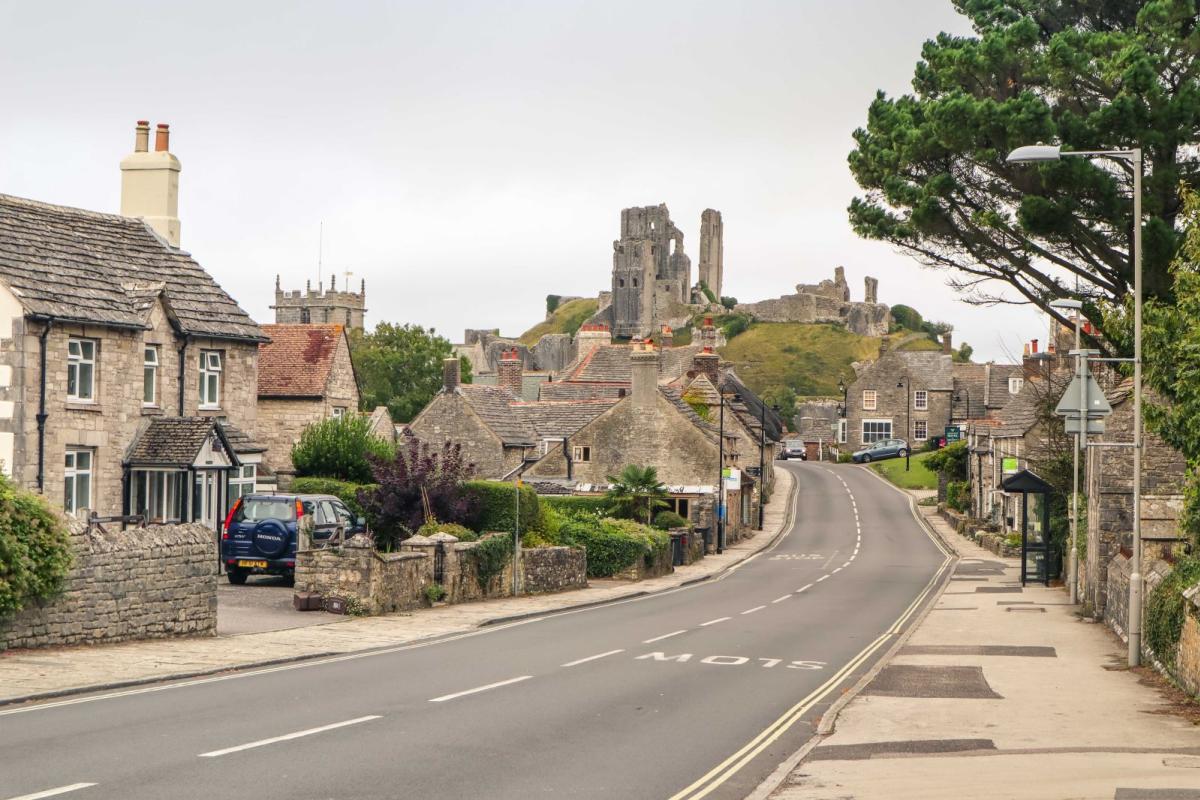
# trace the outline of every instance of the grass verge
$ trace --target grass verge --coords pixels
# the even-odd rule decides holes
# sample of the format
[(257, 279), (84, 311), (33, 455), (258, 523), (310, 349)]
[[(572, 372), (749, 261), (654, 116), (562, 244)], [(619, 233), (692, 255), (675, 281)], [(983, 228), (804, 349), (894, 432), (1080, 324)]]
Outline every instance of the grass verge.
[(873, 463), (870, 467), (894, 484), (903, 489), (924, 489), (935, 490), (937, 486), (937, 474), (926, 467), (925, 461), (933, 452), (924, 452), (912, 456), (910, 460), (911, 464), (909, 472), (905, 470), (905, 459), (899, 458)]

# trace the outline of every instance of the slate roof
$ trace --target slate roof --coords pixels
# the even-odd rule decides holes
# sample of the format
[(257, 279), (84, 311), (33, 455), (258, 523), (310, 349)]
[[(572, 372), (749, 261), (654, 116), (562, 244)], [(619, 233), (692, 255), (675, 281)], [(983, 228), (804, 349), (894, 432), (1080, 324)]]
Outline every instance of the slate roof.
[(271, 340), (259, 346), (258, 381), (258, 397), (324, 397), (340, 340), (345, 336), (343, 326), (334, 324), (269, 324), (262, 326), (262, 330)]
[[(721, 389), (727, 393), (735, 393), (740, 396), (746, 415), (750, 416), (755, 430), (759, 427), (765, 411), (765, 434), (767, 439), (771, 441), (779, 441), (783, 438), (784, 429), (782, 417), (772, 409), (766, 406), (765, 402), (752, 390), (731, 370), (726, 370), (721, 377)], [(748, 425), (751, 420), (744, 420)]]
[(248, 453), (262, 453), (267, 451), (267, 447), (258, 443), (246, 432), (226, 421), (221, 420), (219, 424), (226, 439), (234, 452), (239, 454)]
[(48, 204), (0, 194), (0, 281), (15, 294), (28, 314), (90, 324), (142, 328), (154, 286), (162, 285), (161, 293), (173, 321), (185, 334), (240, 340), (263, 341), (259, 327), (187, 252), (170, 247), (141, 220)]
[(1040, 407), (1050, 394), (1056, 400), (1066, 388), (1072, 376), (1067, 372), (1059, 372), (1044, 380), (1026, 380), (1020, 393), (1013, 397), (996, 415), (1001, 424), (995, 428), (991, 434), (993, 438), (1004, 438), (1023, 437), (1038, 421)]
[(539, 439), (569, 437), (618, 402), (615, 398), (607, 398), (566, 402), (548, 402), (516, 403), (511, 408), (521, 420), (533, 428)]
[(573, 381), (556, 381), (539, 384), (539, 400), (546, 401), (582, 400), (608, 398), (617, 399), (629, 393), (630, 382), (595, 382)]
[(718, 439), (721, 429), (716, 425), (703, 419), (682, 398), (682, 391), (674, 387), (659, 387), (660, 392), (678, 409), (681, 414), (714, 441)]
[[(629, 383), (632, 379), (631, 355), (634, 348), (630, 345), (611, 344), (599, 346), (564, 369), (563, 381), (616, 382)], [(694, 356), (703, 348), (699, 345), (689, 345), (680, 347), (668, 348), (660, 351), (660, 379), (672, 380), (684, 374), (690, 369)]]
[(475, 412), (501, 439), (505, 446), (534, 446), (539, 440), (532, 426), (513, 410), (515, 399), (511, 393), (501, 387), (472, 384), (466, 384), (458, 387), (455, 391), (465, 398)]
[(682, 395), (692, 400), (703, 402), (708, 405), (715, 406), (720, 403), (720, 394), (705, 374), (701, 373), (691, 380), (682, 391)]
[[(956, 419), (977, 419), (987, 416), (988, 411), (1004, 407), (1013, 397), (1008, 390), (1008, 380), (1011, 375), (1020, 373), (1023, 366), (1015, 364), (990, 364), (957, 363), (952, 365), (954, 385), (952, 416)], [(988, 402), (985, 408), (985, 396)]]
[(138, 433), (127, 452), (125, 463), (130, 466), (154, 466), (184, 468), (193, 464), (206, 441), (215, 436), (218, 447), (223, 448), (230, 456), (232, 462), (236, 465), (238, 461), (232, 451), (232, 447), (215, 419), (210, 417), (158, 417), (151, 420), (147, 427)]

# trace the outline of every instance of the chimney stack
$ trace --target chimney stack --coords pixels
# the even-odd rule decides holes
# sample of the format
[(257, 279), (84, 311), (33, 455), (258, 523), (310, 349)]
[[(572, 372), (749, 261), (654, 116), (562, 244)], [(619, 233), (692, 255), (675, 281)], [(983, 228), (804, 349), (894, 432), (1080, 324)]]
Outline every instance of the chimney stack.
[(609, 326), (604, 324), (585, 324), (577, 331), (574, 341), (576, 348), (576, 359), (582, 359), (599, 347), (603, 345), (611, 344), (611, 332)]
[(952, 355), (953, 350), (952, 343), (952, 334), (949, 330), (942, 334), (942, 353), (948, 355)]
[(443, 391), (448, 393), (452, 392), (458, 388), (461, 382), (461, 367), (459, 358), (456, 356), (452, 357), (448, 357), (443, 360)]
[(658, 382), (658, 356), (651, 342), (647, 341), (642, 343), (635, 344), (631, 355), (632, 377), (632, 400), (635, 408), (651, 410), (654, 406)]
[(697, 375), (704, 374), (715, 388), (719, 388), (719, 377), (718, 370), (720, 358), (710, 347), (706, 346), (701, 352), (696, 354), (693, 359), (693, 368)]
[(148, 152), (149, 122), (140, 119), (136, 124), (134, 152), (122, 159), (120, 166), (122, 177), (120, 213), (125, 216), (141, 218), (160, 236), (173, 247), (180, 247), (180, 222), (178, 218), (178, 187), (180, 163), (169, 151), (169, 128), (167, 124), (157, 125), (154, 152)]
[(673, 331), (670, 326), (664, 325), (661, 330), (661, 345), (664, 350), (673, 347)]
[(701, 346), (715, 349), (716, 343), (716, 330), (713, 324), (713, 318), (710, 316), (705, 318), (701, 333)]
[(498, 385), (507, 390), (517, 399), (521, 399), (523, 384), (523, 365), (521, 355), (518, 349), (514, 348), (502, 352), (497, 368)]

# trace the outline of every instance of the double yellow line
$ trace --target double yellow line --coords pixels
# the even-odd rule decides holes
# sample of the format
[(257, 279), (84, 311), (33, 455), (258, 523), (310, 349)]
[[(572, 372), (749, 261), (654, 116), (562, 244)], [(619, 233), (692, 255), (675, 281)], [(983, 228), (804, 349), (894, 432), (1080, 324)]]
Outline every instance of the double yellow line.
[[(946, 559), (924, 588), (888, 630), (871, 643), (817, 689), (794, 705), (749, 742), (692, 784), (670, 798), (670, 800), (698, 800), (712, 793), (785, 733), (828, 694), (868, 660), (878, 650), (893, 637), (897, 635), (938, 583), (953, 559), (946, 553)], [(940, 544), (934, 539), (938, 549), (945, 553)]]

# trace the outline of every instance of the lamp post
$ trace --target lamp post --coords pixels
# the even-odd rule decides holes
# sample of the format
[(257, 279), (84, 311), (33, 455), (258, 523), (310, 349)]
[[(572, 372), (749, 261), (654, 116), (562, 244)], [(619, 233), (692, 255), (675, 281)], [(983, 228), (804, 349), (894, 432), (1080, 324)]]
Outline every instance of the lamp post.
[[(1134, 401), (1133, 444), (1134, 453), (1133, 476), (1133, 542), (1132, 569), (1130, 577), (1128, 612), (1128, 662), (1131, 667), (1140, 665), (1141, 657), (1143, 587), (1141, 523), (1142, 444), (1142, 203), (1143, 153), (1140, 147), (1124, 149), (1087, 151), (1062, 151), (1061, 146), (1039, 144), (1016, 148), (1005, 159), (1011, 163), (1025, 163), (1058, 161), (1065, 157), (1107, 158), (1129, 163), (1133, 173), (1133, 238), (1132, 249), (1134, 272)], [(1086, 413), (1080, 424), (1086, 426)]]
[(905, 445), (904, 449), (905, 453), (905, 471), (910, 471), (911, 444), (909, 440), (911, 433), (911, 376), (905, 375), (903, 379), (897, 383), (897, 388), (906, 388), (906, 428), (904, 441)]
[[(1076, 434), (1073, 456), (1073, 489), (1070, 519), (1070, 534), (1068, 567), (1069, 602), (1075, 605), (1078, 601), (1078, 553), (1077, 549), (1078, 533), (1080, 466), (1080, 453), (1084, 448), (1086, 439), (1087, 419), (1086, 411), (1080, 421), (1080, 431)], [(1087, 387), (1084, 381), (1084, 356), (1081, 350), (1081, 314), (1082, 304), (1079, 300), (1059, 299), (1050, 303), (1052, 307), (1075, 310), (1075, 339), (1076, 375), (1080, 383), (1080, 407), (1087, 409), (1086, 394)]]
[(724, 505), (725, 493), (724, 463), (725, 461), (724, 432), (725, 397), (722, 393), (720, 397), (719, 428), (719, 457), (716, 514), (716, 554), (723, 554), (725, 534), (725, 525), (724, 521), (725, 511)]
[[(758, 530), (762, 530), (764, 526), (764, 492), (766, 484), (765, 471), (765, 435), (766, 403), (762, 402), (760, 397), (760, 454), (759, 477), (759, 499)], [(779, 405), (773, 405), (772, 409), (776, 414), (779, 410)]]

